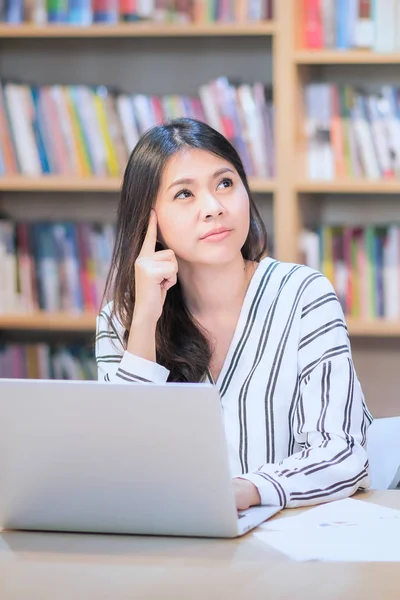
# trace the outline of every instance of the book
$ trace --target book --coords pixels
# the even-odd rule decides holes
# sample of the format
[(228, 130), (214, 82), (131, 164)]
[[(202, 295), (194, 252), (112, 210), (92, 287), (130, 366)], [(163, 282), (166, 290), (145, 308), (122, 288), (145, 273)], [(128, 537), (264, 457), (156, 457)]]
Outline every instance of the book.
[(343, 225), (323, 225), (316, 230), (303, 229), (300, 240), (300, 247), (304, 264), (322, 272), (331, 282), (334, 287), (345, 314), (350, 317), (369, 319), (377, 318), (400, 319), (400, 224), (389, 224), (385, 225), (351, 226)]
[[(271, 88), (259, 82), (248, 84), (230, 81), (227, 77), (221, 77), (199, 86), (198, 96), (129, 94), (112, 91), (107, 86), (63, 85), (30, 86), (23, 83), (4, 82), (0, 87), (0, 148), (1, 163), (0, 177), (18, 173), (34, 176), (48, 175), (120, 177), (125, 169), (130, 153), (141, 135), (151, 127), (177, 117), (190, 117), (207, 122), (227, 137), (236, 148), (242, 159), (248, 176), (271, 178), (275, 175), (273, 98)], [(330, 145), (325, 143), (325, 154), (331, 154)], [(330, 119), (324, 113), (324, 118), (327, 123)]]
[(0, 378), (60, 379), (87, 380), (97, 380), (97, 370), (92, 348), (88, 345), (77, 344), (73, 345), (42, 343), (25, 344), (9, 343), (0, 345)]
[(373, 180), (398, 178), (400, 174), (400, 92), (397, 87), (386, 85), (374, 92), (367, 91), (347, 85), (332, 83), (311, 83), (305, 86), (304, 92), (305, 120), (304, 135), (306, 143), (308, 172), (309, 179), (331, 180), (346, 177), (355, 178), (359, 177)]
[(112, 223), (66, 222), (14, 222), (9, 219), (0, 219), (0, 313), (27, 313), (39, 310), (70, 313), (99, 312), (106, 279), (110, 264), (115, 235), (115, 227)]
[(121, 23), (140, 21), (171, 22), (184, 25), (188, 23), (237, 22), (260, 22), (273, 19), (273, 0), (176, 0), (172, 2), (164, 0), (10, 0), (0, 0), (0, 21), (15, 25), (24, 22), (79, 25), (84, 27), (99, 23), (104, 23), (108, 25), (117, 25)]
[(360, 49), (368, 49), (378, 52), (393, 52), (400, 48), (400, 1), (394, 0), (298, 0), (302, 2), (302, 17), (300, 25), (303, 29), (298, 36), (302, 46), (308, 49), (318, 49), (322, 48), (343, 50)]

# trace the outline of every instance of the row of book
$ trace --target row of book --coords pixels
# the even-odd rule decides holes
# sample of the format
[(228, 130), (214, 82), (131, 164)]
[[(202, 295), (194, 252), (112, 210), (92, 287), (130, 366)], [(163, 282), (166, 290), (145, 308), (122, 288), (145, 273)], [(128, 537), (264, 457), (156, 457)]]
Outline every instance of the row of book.
[(73, 313), (90, 312), (97, 312), (101, 304), (106, 279), (110, 264), (115, 235), (115, 225), (103, 224), (60, 222), (17, 223), (5, 219), (0, 221), (0, 313), (31, 312), (39, 310), (52, 311), (64, 311)]
[(234, 85), (224, 76), (199, 87), (199, 95), (195, 97), (171, 95), (161, 97), (138, 94), (111, 93), (105, 86), (93, 87), (78, 85), (55, 85), (35, 87), (24, 84), (7, 82), (0, 86), (0, 176), (18, 173), (35, 176), (54, 174), (77, 176), (119, 176), (124, 170), (130, 153), (141, 135), (152, 126), (179, 117), (191, 117), (208, 123), (223, 134), (234, 144), (242, 158), (248, 175), (271, 178), (275, 174), (274, 153), (273, 105), (271, 89), (262, 83)]
[(349, 85), (340, 85), (329, 83), (311, 83), (305, 87), (305, 133), (307, 141), (307, 170), (309, 178), (329, 180), (346, 176), (373, 179), (389, 179), (400, 177), (400, 89), (389, 85), (382, 87), (377, 93), (365, 93)]
[(12, 343), (0, 345), (0, 378), (58, 379), (87, 380), (97, 380), (97, 369), (92, 350), (84, 346), (51, 345), (42, 343), (36, 344), (23, 344)]
[(272, 18), (272, 0), (93, 0), (0, 0), (0, 20), (10, 24), (20, 24), (24, 22), (31, 22), (37, 24), (49, 23), (88, 26), (98, 23), (116, 24), (122, 22), (146, 21), (187, 23), (192, 22), (204, 23), (211, 22), (225, 22), (262, 21)]
[(317, 231), (303, 231), (301, 238), (301, 246), (305, 263), (325, 274), (333, 285), (346, 315), (358, 318), (372, 318), (381, 317), (392, 319), (400, 319), (400, 225), (395, 225), (382, 226), (351, 227), (341, 226), (323, 226)]
[(378, 52), (393, 52), (400, 49), (400, 0), (298, 0), (302, 10), (299, 21), (299, 33), (301, 46), (310, 49), (320, 49), (324, 48), (345, 50), (352, 49), (368, 49)]

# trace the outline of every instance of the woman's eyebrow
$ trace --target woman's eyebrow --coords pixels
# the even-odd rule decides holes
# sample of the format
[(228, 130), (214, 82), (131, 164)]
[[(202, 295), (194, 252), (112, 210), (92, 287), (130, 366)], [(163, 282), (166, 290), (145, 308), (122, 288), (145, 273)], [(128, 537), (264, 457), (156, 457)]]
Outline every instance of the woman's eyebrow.
[[(190, 178), (184, 178), (177, 180), (170, 185), (167, 189), (168, 190), (173, 187), (179, 185), (187, 185), (192, 184), (194, 183), (194, 179)], [(223, 174), (223, 173), (230, 172), (234, 174), (236, 172), (232, 169), (227, 167), (225, 167), (216, 171), (212, 176), (212, 178), (215, 178)]]
[(226, 167), (220, 169), (214, 173), (213, 178), (215, 178), (223, 174), (223, 173), (230, 172), (234, 174), (235, 174), (235, 171), (233, 169)]
[(194, 180), (190, 178), (183, 178), (178, 180), (177, 180), (170, 185), (167, 189), (168, 190), (173, 187), (179, 185), (186, 185), (194, 183)]

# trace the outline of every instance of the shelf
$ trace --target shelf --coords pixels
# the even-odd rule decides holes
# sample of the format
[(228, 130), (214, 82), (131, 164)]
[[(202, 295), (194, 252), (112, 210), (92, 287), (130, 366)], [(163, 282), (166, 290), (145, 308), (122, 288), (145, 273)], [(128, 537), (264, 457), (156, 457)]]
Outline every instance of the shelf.
[(381, 53), (365, 50), (351, 50), (347, 51), (333, 50), (298, 50), (294, 52), (293, 59), (295, 63), (300, 64), (361, 64), (400, 64), (400, 53)]
[(254, 193), (274, 193), (276, 185), (274, 180), (257, 178), (255, 177), (249, 177), (248, 179), (251, 191)]
[(355, 193), (393, 194), (400, 193), (400, 179), (388, 180), (345, 179), (329, 180), (306, 180), (301, 180), (296, 183), (296, 191), (302, 193)]
[[(0, 330), (9, 330), (16, 331), (20, 330), (31, 331), (85, 332), (90, 333), (94, 333), (96, 316), (94, 313), (75, 314), (61, 313), (52, 313), (38, 312), (30, 314), (0, 314)], [(381, 319), (371, 320), (348, 318), (345, 319), (351, 336), (400, 337), (400, 319), (397, 321)]]
[(384, 338), (391, 337), (400, 337), (400, 320), (370, 319), (371, 320), (361, 319), (354, 319), (347, 316), (346, 320), (350, 336), (354, 337), (356, 336), (363, 337), (361, 336), (370, 337), (380, 337)]
[(0, 314), (0, 330), (11, 330), (15, 331), (19, 330), (32, 331), (56, 331), (87, 332), (94, 332), (96, 315), (91, 313), (81, 314), (57, 313), (36, 312), (28, 314)]
[[(41, 177), (34, 177), (19, 175), (13, 176), (0, 177), (0, 191), (16, 191), (39, 192), (47, 191), (60, 192), (118, 192), (121, 187), (122, 179), (107, 177), (103, 178), (99, 177), (89, 177), (85, 178), (49, 175)], [(274, 191), (276, 183), (272, 180), (250, 177), (249, 181), (251, 189), (254, 193), (270, 193)]]
[(275, 31), (275, 23), (271, 21), (253, 23), (211, 23), (197, 24), (193, 23), (183, 24), (169, 24), (148, 22), (111, 25), (96, 24), (91, 26), (45, 25), (41, 26), (28, 23), (20, 25), (0, 25), (0, 39), (5, 38), (94, 38), (139, 37), (190, 37), (195, 36), (199, 37), (210, 36), (260, 36), (273, 35)]
[(0, 191), (43, 191), (88, 192), (110, 192), (119, 191), (122, 182), (122, 178), (100, 177), (84, 177), (66, 176), (48, 175), (40, 177), (35, 177), (20, 175), (10, 176), (0, 177)]

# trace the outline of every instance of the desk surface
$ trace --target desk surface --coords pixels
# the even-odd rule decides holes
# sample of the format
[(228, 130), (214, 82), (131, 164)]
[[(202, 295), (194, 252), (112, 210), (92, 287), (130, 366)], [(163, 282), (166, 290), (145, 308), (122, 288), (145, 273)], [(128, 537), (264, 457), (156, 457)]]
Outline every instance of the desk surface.
[[(320, 562), (296, 563), (274, 550), (250, 533), (242, 538), (234, 540), (222, 540), (128, 536), (14, 532), (3, 532), (0, 536), (0, 600), (125, 600), (160, 599), (209, 600), (217, 598), (232, 600), (242, 598), (247, 600), (298, 599), (332, 600), (349, 599), (400, 600), (400, 563), (324, 563)], [(400, 509), (400, 491), (374, 492), (359, 494), (357, 498)], [(288, 511), (283, 511), (277, 518), (284, 518)]]

